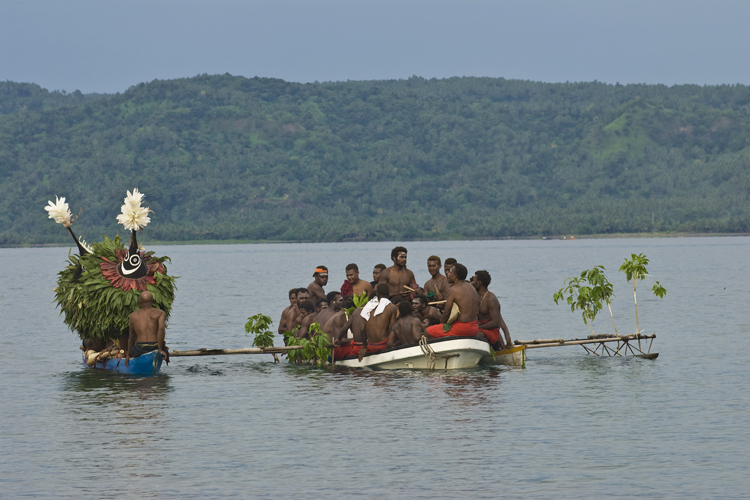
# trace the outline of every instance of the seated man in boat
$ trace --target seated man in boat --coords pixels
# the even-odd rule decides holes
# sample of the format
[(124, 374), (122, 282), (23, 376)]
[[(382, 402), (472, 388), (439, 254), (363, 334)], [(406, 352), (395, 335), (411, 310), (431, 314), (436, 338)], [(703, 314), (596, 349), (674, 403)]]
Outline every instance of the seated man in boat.
[(352, 295), (361, 296), (364, 291), (369, 296), (372, 291), (372, 285), (369, 283), (359, 278), (359, 272), (357, 264), (351, 263), (346, 266), (346, 280), (341, 288), (341, 295), (345, 297)]
[(129, 315), (129, 340), (125, 363), (127, 367), (130, 358), (134, 358), (146, 353), (158, 350), (164, 360), (170, 362), (165, 343), (165, 312), (153, 307), (153, 295), (147, 291), (143, 291), (139, 297), (139, 304), (140, 308)]
[[(337, 331), (334, 331), (333, 342), (334, 346), (334, 360), (340, 360), (352, 356), (357, 356), (360, 362), (368, 351), (365, 346), (366, 342), (366, 327), (365, 322), (361, 315), (362, 307), (353, 310), (349, 317)], [(351, 330), (352, 338), (348, 338), (348, 334)]]
[(311, 301), (307, 300), (297, 304), (300, 311), (300, 315), (299, 319), (301, 319), (299, 328), (295, 329), (294, 334), (296, 338), (310, 338), (309, 333), (309, 328), (311, 324), (315, 322), (317, 314), (315, 311), (315, 307)]
[(365, 339), (367, 342), (367, 354), (373, 354), (386, 349), (392, 346), (395, 340), (395, 335), (391, 335), (392, 326), (395, 322), (397, 315), (397, 308), (392, 304), (388, 298), (390, 287), (384, 283), (379, 283), (376, 289), (377, 296), (369, 301), (362, 309), (361, 316), (365, 321)]
[(326, 308), (320, 310), (315, 321), (322, 327), (327, 323), (330, 318), (340, 311), (343, 301), (341, 295), (338, 291), (333, 291), (328, 293), (325, 300), (326, 304)]
[(405, 346), (417, 344), (421, 338), (424, 332), (421, 321), (413, 315), (413, 308), (410, 302), (404, 300), (398, 304), (397, 308), (398, 312), (398, 316), (392, 327), (392, 331), (395, 335), (396, 345), (401, 345)]
[(392, 266), (382, 271), (379, 276), (379, 284), (386, 284), (389, 288), (389, 297), (400, 295), (405, 298), (409, 298), (418, 288), (413, 272), (406, 267), (407, 257), (407, 249), (402, 246), (397, 246), (391, 251)]
[(309, 284), (307, 288), (309, 295), (309, 299), (315, 303), (318, 299), (326, 297), (326, 293), (323, 287), (327, 285), (328, 279), (328, 268), (325, 266), (317, 266), (313, 274), (314, 281)]
[(423, 294), (420, 294), (413, 297), (412, 304), (415, 316), (419, 318), (425, 329), (429, 326), (440, 323), (442, 313), (436, 308), (429, 305), (427, 297)]
[[(445, 260), (444, 265), (444, 272), (447, 280), (447, 274), (451, 267), (457, 263), (457, 259), (450, 257)], [(452, 286), (449, 282), (448, 284), (449, 287)]]
[(295, 309), (296, 301), (297, 288), (293, 289), (289, 290), (288, 297), (290, 305), (286, 307), (282, 313), (279, 323), (278, 329), (278, 333), (282, 334), (286, 331), (288, 331), (287, 326), (288, 317), (291, 311)]
[(433, 255), (427, 258), (427, 267), (431, 277), (423, 286), (424, 291), (428, 299), (432, 301), (442, 301), (447, 294), (449, 287), (446, 277), (440, 273), (441, 267), (441, 261), (440, 257)]
[[(329, 319), (322, 326), (322, 330), (334, 339), (342, 327), (348, 320), (345, 308), (346, 309), (352, 308), (354, 305), (352, 297), (350, 296), (343, 299), (338, 299), (334, 300), (329, 308), (334, 310), (335, 314), (331, 315)], [(342, 296), (338, 295), (339, 298)]]
[[(499, 301), (494, 293), (488, 291), (488, 287), (491, 281), (491, 275), (485, 270), (478, 270), (471, 279), (471, 283), (477, 292), (478, 297), (478, 320), (479, 332), (485, 335), (494, 350), (501, 350), (513, 346), (508, 329), (501, 315), (501, 307)], [(501, 328), (505, 337), (505, 342), (500, 335)]]
[(477, 293), (473, 286), (464, 280), (468, 273), (466, 267), (456, 262), (447, 273), (447, 279), (452, 285), (447, 295), (445, 309), (441, 317), (442, 324), (434, 325), (427, 328), (427, 334), (431, 337), (436, 338), (453, 336), (472, 337), (478, 335), (477, 314), (478, 304)]
[(301, 324), (302, 318), (301, 313), (300, 315), (299, 305), (301, 302), (309, 300), (309, 296), (307, 288), (299, 288), (296, 295), (297, 299), (294, 308), (290, 312), (287, 322), (287, 326), (285, 331), (293, 331), (297, 326)]
[(373, 280), (374, 281), (370, 282), (373, 291), (377, 285), (379, 281), (379, 277), (381, 272), (386, 269), (386, 265), (381, 263), (380, 263), (376, 265), (375, 264), (373, 271)]

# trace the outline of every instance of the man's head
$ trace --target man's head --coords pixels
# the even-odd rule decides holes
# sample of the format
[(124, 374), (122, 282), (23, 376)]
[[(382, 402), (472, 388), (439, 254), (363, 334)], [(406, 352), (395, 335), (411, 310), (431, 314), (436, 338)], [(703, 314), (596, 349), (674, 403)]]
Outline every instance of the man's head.
[(386, 269), (386, 268), (385, 264), (380, 263), (375, 266), (373, 270), (373, 281), (377, 282), (379, 280), (379, 276), (382, 270)]
[(428, 300), (426, 296), (422, 294), (419, 294), (414, 297), (412, 301), (412, 305), (415, 311), (420, 312), (427, 306)]
[(456, 259), (451, 257), (446, 259), (444, 265), (444, 271), (447, 277), (448, 270), (452, 267), (450, 266), (452, 266), (457, 263)]
[(387, 298), (389, 294), (389, 289), (388, 285), (384, 283), (381, 283), (377, 285), (376, 289), (376, 293), (378, 298)]
[(320, 265), (316, 267), (316, 268), (313, 274), (316, 283), (317, 283), (321, 286), (325, 286), (328, 281), (328, 267)]
[(348, 296), (342, 300), (342, 308), (347, 309), (349, 309), (355, 307), (354, 301), (352, 296)]
[(288, 297), (291, 305), (295, 305), (296, 303), (296, 297), (298, 289), (294, 288), (290, 290), (289, 291)]
[(390, 299), (393, 304), (396, 305), (405, 300), (405, 299), (403, 296), (399, 295), (395, 295)]
[(298, 303), (299, 310), (302, 317), (304, 317), (315, 312), (315, 307), (311, 300), (304, 300)]
[(391, 258), (395, 265), (399, 267), (405, 267), (407, 260), (407, 249), (402, 246), (398, 246), (393, 248), (391, 254)]
[(452, 265), (447, 274), (448, 281), (451, 283), (457, 283), (461, 281), (465, 280), (468, 273), (466, 267), (458, 263)]
[(297, 291), (297, 304), (298, 304), (303, 301), (305, 301), (309, 299), (309, 294), (307, 289), (305, 288), (299, 288)]
[(441, 267), (441, 259), (437, 256), (433, 255), (427, 258), (427, 263), (428, 271), (433, 278), (438, 275)]
[(324, 298), (319, 298), (315, 303), (315, 311), (318, 312), (328, 308), (328, 302), (327, 298), (323, 297)]
[(338, 291), (333, 291), (328, 293), (326, 297), (329, 307), (333, 308), (336, 311), (340, 311), (342, 306), (343, 302), (342, 296)]
[(410, 316), (413, 312), (413, 308), (411, 303), (405, 300), (397, 304), (399, 315), (402, 318)]
[(485, 270), (480, 270), (475, 272), (475, 274), (471, 281), (475, 289), (479, 290), (482, 286), (487, 289), (491, 281), (491, 277), (489, 273)]
[(351, 263), (346, 266), (346, 279), (352, 284), (356, 284), (359, 280), (359, 272), (358, 267), (355, 263)]
[(142, 308), (147, 307), (151, 307), (153, 304), (153, 296), (150, 292), (146, 291), (145, 291), (140, 294), (139, 299), (139, 306)]

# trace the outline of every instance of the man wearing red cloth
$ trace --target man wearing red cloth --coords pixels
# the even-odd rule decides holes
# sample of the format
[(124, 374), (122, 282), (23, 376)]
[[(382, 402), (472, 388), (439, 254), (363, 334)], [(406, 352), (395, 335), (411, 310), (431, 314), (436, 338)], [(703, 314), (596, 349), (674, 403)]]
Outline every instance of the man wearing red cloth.
[(362, 318), (366, 321), (364, 336), (367, 343), (367, 354), (373, 354), (386, 349), (394, 344), (395, 340), (395, 334), (391, 335), (393, 325), (397, 318), (398, 308), (388, 300), (389, 293), (390, 289), (388, 285), (380, 282), (376, 288), (377, 297), (372, 299), (368, 304), (363, 307), (361, 314)]
[[(431, 337), (436, 338), (453, 336), (472, 337), (478, 335), (477, 314), (478, 306), (477, 293), (473, 286), (464, 280), (469, 272), (462, 264), (456, 263), (449, 269), (447, 276), (448, 282), (452, 285), (447, 294), (445, 308), (441, 319), (443, 323), (427, 327), (427, 334)], [(451, 322), (454, 305), (457, 306), (457, 316)]]
[(346, 280), (341, 288), (341, 293), (342, 297), (354, 295), (360, 297), (364, 291), (369, 296), (372, 291), (372, 286), (367, 282), (359, 278), (359, 272), (357, 264), (351, 263), (346, 266)]
[[(334, 342), (334, 360), (341, 360), (353, 356), (358, 356), (360, 362), (366, 353), (366, 347), (364, 347), (366, 340), (365, 333), (365, 322), (361, 315), (362, 307), (353, 310), (347, 321), (340, 328), (335, 334)], [(347, 339), (347, 333), (351, 330), (353, 338)]]
[[(512, 343), (508, 329), (502, 317), (500, 304), (494, 293), (488, 291), (488, 287), (491, 281), (491, 276), (486, 270), (481, 270), (476, 272), (471, 282), (477, 292), (478, 298), (478, 317), (479, 331), (485, 335), (495, 350), (500, 350), (512, 347)], [(505, 343), (500, 335), (500, 329), (502, 329), (505, 337)]]

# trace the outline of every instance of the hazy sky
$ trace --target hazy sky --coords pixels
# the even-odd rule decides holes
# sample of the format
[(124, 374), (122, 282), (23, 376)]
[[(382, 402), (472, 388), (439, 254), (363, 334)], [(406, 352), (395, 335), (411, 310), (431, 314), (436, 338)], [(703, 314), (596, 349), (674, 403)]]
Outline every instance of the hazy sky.
[(202, 73), (273, 77), (299, 82), (409, 78), (413, 75), (425, 77), (486, 76), (552, 82), (600, 80), (609, 83), (717, 84), (726, 83), (750, 83), (750, 0), (733, 1), (711, 0), (460, 0), (208, 0), (0, 0), (0, 80), (38, 83), (46, 89), (91, 92), (117, 92), (144, 81), (195, 76)]

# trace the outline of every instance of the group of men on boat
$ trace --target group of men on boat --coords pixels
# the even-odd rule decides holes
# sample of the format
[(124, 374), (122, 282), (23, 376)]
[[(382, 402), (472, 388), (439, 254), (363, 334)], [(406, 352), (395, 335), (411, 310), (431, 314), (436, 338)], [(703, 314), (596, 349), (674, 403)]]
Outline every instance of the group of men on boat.
[[(468, 269), (454, 258), (447, 258), (443, 267), (445, 275), (441, 274), (441, 258), (434, 255), (427, 258), (427, 267), (431, 277), (422, 287), (417, 284), (413, 272), (407, 268), (407, 248), (398, 245), (391, 252), (392, 267), (377, 264), (373, 270), (373, 281), (360, 280), (358, 264), (353, 263), (346, 266), (346, 279), (340, 290), (326, 293), (324, 289), (328, 282), (328, 267), (318, 265), (313, 274), (314, 281), (304, 288), (295, 288), (289, 291), (289, 305), (282, 313), (277, 333), (292, 332), (297, 338), (310, 337), (312, 324), (317, 323), (324, 333), (330, 335), (334, 345), (334, 359), (356, 356), (361, 360), (365, 354), (373, 354), (392, 347), (418, 344), (423, 336), (430, 338), (455, 337), (473, 337), (485, 339), (498, 351), (512, 346), (509, 330), (502, 317), (500, 304), (495, 294), (487, 290), (492, 278), (486, 270), (479, 270), (467, 281)], [(355, 307), (354, 297), (360, 297), (364, 294), (370, 300)]]

